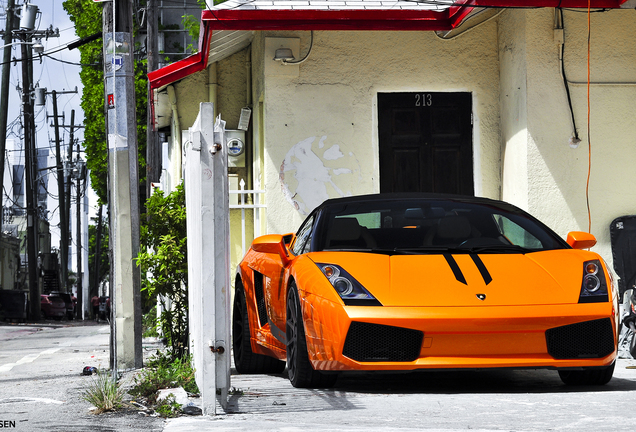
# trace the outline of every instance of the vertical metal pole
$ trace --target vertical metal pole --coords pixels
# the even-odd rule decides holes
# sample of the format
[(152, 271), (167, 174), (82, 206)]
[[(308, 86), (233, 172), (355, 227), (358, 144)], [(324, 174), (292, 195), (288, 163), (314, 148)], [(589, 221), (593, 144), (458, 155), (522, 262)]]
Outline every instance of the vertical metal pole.
[[(14, 8), (14, 0), (8, 0), (6, 8), (6, 28), (4, 36), (4, 46), (2, 74), (0, 84), (1, 91), (0, 96), (0, 131), (4, 130), (6, 131), (8, 111), (9, 95), (8, 93), (11, 63), (11, 43), (13, 38)], [(0, 191), (4, 191), (4, 183), (3, 185), (6, 147), (6, 133), (0, 133), (0, 154), (2, 161), (0, 168)], [(2, 217), (0, 217), (0, 232), (2, 229)]]
[(52, 94), (53, 110), (55, 133), (56, 157), (57, 178), (58, 186), (58, 203), (60, 226), (60, 251), (61, 273), (62, 283), (61, 292), (68, 292), (67, 284), (68, 258), (68, 221), (66, 211), (64, 183), (65, 177), (61, 157), (61, 153), (58, 116), (57, 94), (55, 90), (50, 93)]

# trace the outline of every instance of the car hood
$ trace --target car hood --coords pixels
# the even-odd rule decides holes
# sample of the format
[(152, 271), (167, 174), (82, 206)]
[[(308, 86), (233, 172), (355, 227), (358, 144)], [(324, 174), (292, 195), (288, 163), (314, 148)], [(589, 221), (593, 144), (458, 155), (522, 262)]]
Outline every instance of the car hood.
[(520, 254), (453, 254), (389, 255), (349, 252), (325, 252), (312, 254), (312, 261), (340, 265), (359, 282), (385, 306), (417, 306), (428, 307), (451, 306), (489, 306), (567, 304), (578, 303), (583, 273), (583, 261), (591, 259), (599, 259), (597, 255), (590, 252), (568, 249)]

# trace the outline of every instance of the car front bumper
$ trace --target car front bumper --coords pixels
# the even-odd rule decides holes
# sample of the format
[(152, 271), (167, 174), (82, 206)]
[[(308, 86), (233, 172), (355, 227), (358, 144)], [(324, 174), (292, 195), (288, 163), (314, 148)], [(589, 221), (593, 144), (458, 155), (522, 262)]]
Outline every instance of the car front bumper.
[[(376, 307), (344, 306), (313, 296), (304, 299), (303, 310), (309, 357), (315, 369), (326, 371), (365, 370), (399, 370), (477, 368), (571, 368), (600, 367), (609, 365), (616, 359), (617, 315), (611, 303), (551, 305), (477, 307)], [(550, 330), (551, 340), (545, 334)]]

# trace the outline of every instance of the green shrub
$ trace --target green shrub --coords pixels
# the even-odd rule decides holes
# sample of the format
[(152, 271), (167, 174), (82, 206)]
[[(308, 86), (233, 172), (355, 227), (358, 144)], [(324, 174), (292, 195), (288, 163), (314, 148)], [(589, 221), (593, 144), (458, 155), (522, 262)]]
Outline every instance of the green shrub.
[(156, 306), (153, 306), (150, 311), (143, 315), (142, 320), (142, 337), (158, 337), (159, 335), (158, 329), (160, 324), (157, 315)]
[(159, 189), (146, 201), (146, 214), (144, 219), (148, 222), (141, 226), (140, 237), (142, 249), (138, 255), (137, 262), (141, 269), (143, 287), (142, 292), (146, 299), (146, 304), (155, 304), (160, 301), (163, 309), (158, 325), (174, 355), (183, 359), (188, 353), (188, 332), (187, 247), (187, 231), (186, 224), (185, 191), (182, 183), (172, 192), (166, 195)]
[(169, 394), (166, 398), (160, 401), (154, 410), (162, 417), (167, 418), (176, 417), (180, 414), (181, 408), (181, 404), (177, 403), (173, 394)]

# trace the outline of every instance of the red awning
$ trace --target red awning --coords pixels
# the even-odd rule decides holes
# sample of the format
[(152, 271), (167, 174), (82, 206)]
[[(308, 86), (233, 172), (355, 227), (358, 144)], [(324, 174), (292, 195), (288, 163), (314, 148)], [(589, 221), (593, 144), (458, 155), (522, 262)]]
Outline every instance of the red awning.
[[(209, 27), (213, 30), (347, 30), (436, 31), (451, 30), (459, 25), (472, 9), (478, 7), (519, 8), (549, 7), (576, 8), (588, 8), (588, 0), (460, 0), (444, 10), (392, 9), (277, 9), (225, 9), (205, 10), (202, 15), (202, 20), (209, 22)], [(627, 0), (591, 0), (591, 8), (618, 8)]]
[[(510, 8), (558, 7), (567, 8), (588, 8), (588, 0), (460, 0), (444, 10), (418, 9), (291, 9), (252, 9), (230, 8), (224, 9), (220, 6), (212, 10), (202, 11), (200, 36), (198, 53), (148, 74), (151, 89), (157, 89), (186, 77), (207, 67), (211, 35), (215, 30), (351, 30), (362, 31), (366, 30), (385, 31), (445, 31), (455, 29), (474, 8), (483, 7)], [(628, 0), (590, 0), (590, 8), (619, 8)]]

